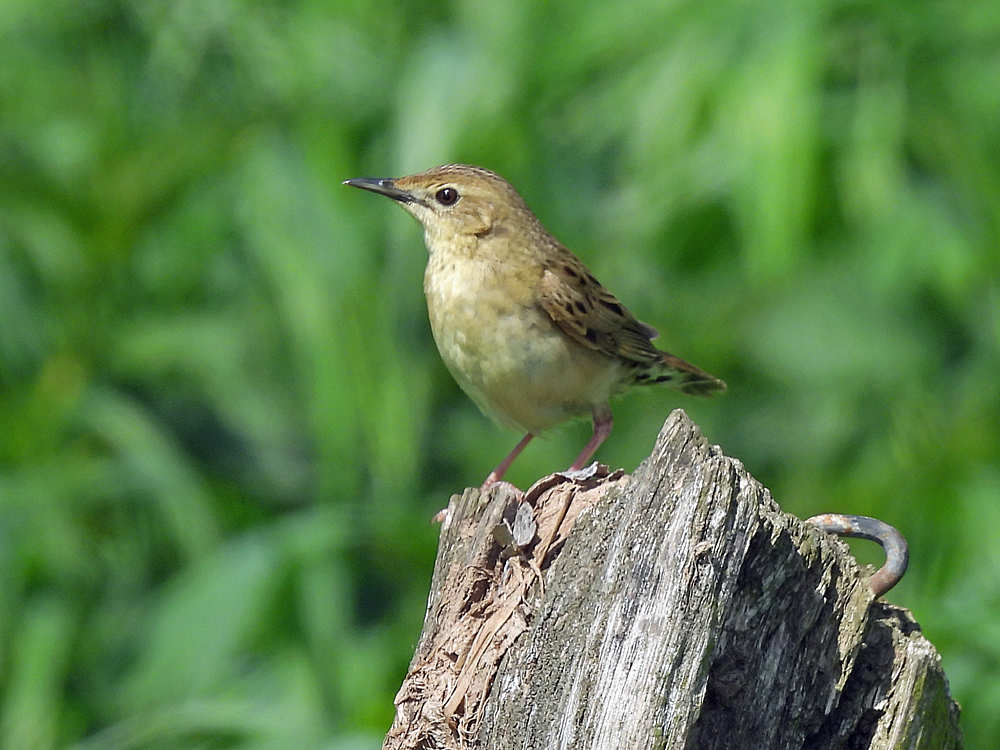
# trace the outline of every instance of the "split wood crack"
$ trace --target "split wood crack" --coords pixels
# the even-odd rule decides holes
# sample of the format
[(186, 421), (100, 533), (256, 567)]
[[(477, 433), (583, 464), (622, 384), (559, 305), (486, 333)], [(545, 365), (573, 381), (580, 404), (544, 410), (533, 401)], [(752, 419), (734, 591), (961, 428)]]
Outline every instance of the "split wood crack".
[(478, 534), (464, 560), (454, 560), (442, 580), (433, 583), (438, 606), (434, 615), (440, 626), (420, 643), (409, 671), (395, 699), (396, 719), (386, 741), (387, 748), (394, 739), (412, 747), (461, 747), (474, 735), (482, 716), (483, 705), (503, 657), (514, 642), (528, 628), (535, 606), (544, 591), (543, 573), (559, 553), (579, 515), (607, 492), (610, 483), (625, 483), (628, 479), (621, 470), (609, 474), (607, 467), (596, 465), (572, 475), (556, 474), (544, 478), (522, 494), (506, 482), (491, 491), (509, 494), (508, 502), (491, 504), (502, 510), (498, 519), (481, 519), (473, 526), (467, 516), (461, 520), (468, 528), (448, 529), (453, 517), (448, 511), (458, 502), (476, 501), (474, 488), (454, 498), (443, 513), (444, 533)]

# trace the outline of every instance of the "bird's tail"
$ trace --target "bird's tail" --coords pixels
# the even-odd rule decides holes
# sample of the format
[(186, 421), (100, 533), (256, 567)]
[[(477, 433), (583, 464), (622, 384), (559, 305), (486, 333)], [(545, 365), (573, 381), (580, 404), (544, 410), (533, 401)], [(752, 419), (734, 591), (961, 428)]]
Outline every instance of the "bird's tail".
[(723, 381), (680, 358), (664, 352), (660, 359), (642, 368), (635, 376), (636, 385), (663, 384), (690, 395), (706, 396), (725, 391), (727, 387)]

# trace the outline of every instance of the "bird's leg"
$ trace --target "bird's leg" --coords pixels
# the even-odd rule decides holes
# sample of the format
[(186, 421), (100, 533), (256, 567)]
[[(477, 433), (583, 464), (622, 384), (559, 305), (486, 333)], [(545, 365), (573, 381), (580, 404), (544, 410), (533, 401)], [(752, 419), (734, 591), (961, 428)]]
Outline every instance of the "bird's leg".
[(491, 485), (500, 481), (508, 468), (527, 445), (534, 436), (529, 431), (507, 456), (488, 476), (482, 485), (480, 490), (485, 490)]
[(608, 403), (593, 407), (593, 435), (568, 471), (578, 471), (584, 467), (598, 448), (607, 438), (611, 433), (613, 425), (612, 413)]

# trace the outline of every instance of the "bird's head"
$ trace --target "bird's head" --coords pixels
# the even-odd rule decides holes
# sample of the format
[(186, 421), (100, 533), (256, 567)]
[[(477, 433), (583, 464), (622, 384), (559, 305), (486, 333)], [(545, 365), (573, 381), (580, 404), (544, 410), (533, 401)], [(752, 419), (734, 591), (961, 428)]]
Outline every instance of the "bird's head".
[(464, 165), (444, 165), (416, 174), (399, 178), (358, 178), (345, 181), (349, 185), (380, 194), (395, 200), (420, 221), (424, 228), (428, 247), (432, 251), (441, 242), (465, 241), (501, 234), (508, 230), (512, 222), (537, 222), (526, 203), (508, 182), (493, 172), (482, 168)]

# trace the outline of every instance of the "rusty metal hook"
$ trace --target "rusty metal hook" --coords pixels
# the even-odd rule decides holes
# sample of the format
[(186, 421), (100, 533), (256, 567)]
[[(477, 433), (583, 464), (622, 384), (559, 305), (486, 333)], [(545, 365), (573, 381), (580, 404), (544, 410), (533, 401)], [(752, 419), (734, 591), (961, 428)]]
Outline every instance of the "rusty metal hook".
[(811, 517), (805, 521), (835, 535), (860, 538), (875, 542), (882, 546), (886, 556), (885, 564), (869, 579), (869, 584), (877, 597), (882, 596), (894, 587), (905, 574), (908, 564), (908, 546), (903, 536), (897, 529), (882, 521), (871, 517), (830, 513)]

